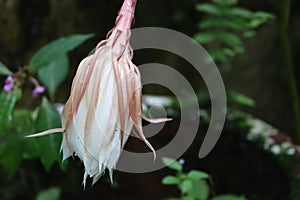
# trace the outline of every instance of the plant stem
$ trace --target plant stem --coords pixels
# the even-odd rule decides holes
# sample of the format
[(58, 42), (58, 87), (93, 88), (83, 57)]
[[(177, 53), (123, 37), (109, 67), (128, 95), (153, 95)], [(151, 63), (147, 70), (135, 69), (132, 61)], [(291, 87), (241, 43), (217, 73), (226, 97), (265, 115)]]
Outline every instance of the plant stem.
[(289, 0), (283, 0), (282, 4), (281, 19), (281, 41), (283, 50), (284, 62), (286, 66), (286, 70), (289, 87), (291, 98), (296, 129), (296, 131), (295, 138), (298, 143), (300, 142), (300, 117), (299, 96), (297, 88), (297, 84), (295, 75), (295, 71), (294, 69), (292, 56), (290, 43), (288, 33), (288, 28), (290, 13), (290, 7), (291, 1)]

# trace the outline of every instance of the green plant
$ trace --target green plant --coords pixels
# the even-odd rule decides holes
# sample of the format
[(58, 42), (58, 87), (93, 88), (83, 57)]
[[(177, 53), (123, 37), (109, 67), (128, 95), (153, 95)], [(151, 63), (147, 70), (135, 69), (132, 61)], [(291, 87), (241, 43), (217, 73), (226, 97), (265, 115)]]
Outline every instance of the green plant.
[[(32, 110), (21, 105), (17, 105), (23, 95), (23, 89), (30, 84), (35, 87), (33, 91), (33, 95), (41, 94), (45, 88), (38, 83), (38, 80), (46, 87), (50, 99), (54, 100), (55, 94), (58, 87), (66, 78), (69, 70), (69, 63), (67, 53), (75, 48), (91, 37), (91, 34), (84, 35), (72, 35), (68, 37), (64, 37), (54, 41), (46, 45), (36, 52), (31, 59), (28, 65), (21, 68), (14, 73), (0, 61), (0, 76), (8, 76), (5, 83), (4, 90), (0, 92), (0, 163), (6, 170), (8, 178), (12, 177), (20, 167), (22, 160), (31, 159), (39, 159), (46, 170), (50, 170), (54, 163), (58, 162), (62, 169), (66, 167), (60, 163), (62, 159), (58, 151), (61, 141), (61, 136), (57, 135), (50, 135), (45, 137), (29, 139), (25, 138), (25, 136), (51, 128), (61, 126), (60, 115), (54, 105), (48, 99), (45, 94), (41, 99), (36, 100), (39, 104), (37, 109)], [(38, 79), (34, 78), (37, 74)]]
[[(184, 162), (182, 160), (178, 161), (174, 160), (170, 158), (163, 158), (162, 160), (165, 165), (170, 169), (175, 170), (176, 174), (167, 176), (162, 179), (162, 184), (167, 185), (175, 185), (179, 189), (181, 196), (180, 198), (170, 198), (167, 200), (208, 200), (210, 196), (211, 190), (208, 184), (208, 181), (211, 177), (206, 173), (202, 171), (196, 170), (192, 170), (187, 173), (183, 172), (183, 166)], [(222, 195), (211, 198), (214, 200), (245, 200), (245, 198), (241, 196), (229, 195)]]
[(238, 6), (238, 0), (213, 0), (209, 3), (200, 3), (196, 5), (196, 9), (200, 12), (204, 13), (206, 17), (198, 23), (199, 33), (195, 34), (194, 39), (205, 46), (214, 61), (223, 68), (228, 69), (231, 58), (239, 54), (244, 52), (244, 46), (242, 38), (249, 38), (256, 35), (256, 29), (260, 26), (273, 19), (275, 17), (269, 13), (260, 11), (254, 12)]

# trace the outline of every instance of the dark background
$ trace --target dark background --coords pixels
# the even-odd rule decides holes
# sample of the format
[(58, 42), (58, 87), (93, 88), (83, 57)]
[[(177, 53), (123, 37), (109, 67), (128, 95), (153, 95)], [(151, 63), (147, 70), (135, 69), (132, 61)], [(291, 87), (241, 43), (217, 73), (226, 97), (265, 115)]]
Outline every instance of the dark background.
[[(56, 97), (57, 101), (64, 102), (69, 95), (70, 85), (78, 64), (100, 40), (104, 39), (108, 31), (113, 27), (115, 18), (122, 2), (122, 0), (0, 0), (0, 60), (13, 70), (28, 63), (31, 56), (42, 46), (51, 41), (60, 37), (78, 33), (95, 33), (95, 37), (70, 53), (71, 70), (68, 78), (61, 87)], [(239, 4), (251, 10), (263, 10), (274, 14), (277, 19), (259, 29), (256, 37), (244, 41), (246, 49), (245, 53), (235, 58), (229, 72), (224, 77), (225, 86), (247, 95), (255, 100), (256, 106), (252, 108), (241, 107), (241, 109), (271, 124), (277, 128), (292, 136), (295, 130), (289, 93), (286, 79), (279, 33), (279, 24), (281, 1), (277, 0), (244, 0)], [(199, 146), (195, 143), (185, 155), (188, 161), (187, 168), (195, 168), (199, 167), (206, 170), (214, 175), (215, 189), (220, 193), (230, 193), (245, 194), (251, 196), (255, 199), (288, 199), (289, 193), (289, 184), (284, 174), (273, 158), (245, 141), (234, 133), (239, 131), (227, 129), (215, 149), (207, 158), (200, 160), (196, 157)], [(116, 171), (116, 181), (120, 184), (117, 189), (111, 188), (105, 177), (93, 187), (88, 187), (84, 193), (80, 185), (82, 165), (78, 161), (70, 162), (69, 169), (75, 170), (64, 173), (54, 169), (49, 173), (44, 172), (41, 166), (25, 162), (25, 168), (36, 168), (42, 180), (30, 180), (35, 184), (40, 183), (39, 189), (45, 188), (58, 183), (65, 191), (63, 195), (64, 199), (102, 199), (157, 199), (177, 194), (176, 189), (160, 185), (160, 180), (166, 174), (171, 172), (166, 169), (148, 174), (128, 174)], [(202, 18), (201, 14), (195, 11), (196, 0), (139, 0), (137, 6), (134, 27), (145, 27), (150, 26), (163, 27), (177, 30), (189, 36), (193, 36), (198, 31), (196, 25)], [(299, 55), (300, 49), (300, 2), (295, 0), (292, 3), (289, 33), (292, 48), (298, 86), (300, 85)], [(23, 197), (30, 198), (30, 185), (24, 183), (22, 192), (17, 188), (14, 189), (20, 193), (20, 199)], [(18, 186), (22, 185), (19, 179), (24, 172), (20, 172), (13, 181), (17, 182)], [(226, 155), (230, 155), (231, 159), (227, 159)], [(231, 136), (225, 134), (230, 132)], [(231, 144), (240, 144), (235, 146)]]

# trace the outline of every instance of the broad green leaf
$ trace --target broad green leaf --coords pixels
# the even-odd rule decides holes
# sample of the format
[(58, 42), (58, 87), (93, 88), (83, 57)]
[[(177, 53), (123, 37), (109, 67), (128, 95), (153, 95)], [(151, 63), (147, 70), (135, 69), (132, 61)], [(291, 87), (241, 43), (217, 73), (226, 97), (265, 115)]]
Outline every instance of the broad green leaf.
[(44, 46), (39, 50), (35, 53), (35, 54), (31, 59), (29, 63), (29, 71), (31, 72), (35, 72), (39, 69), (47, 66), (52, 62), (63, 55), (72, 50), (78, 46), (85, 41), (93, 36), (93, 34), (79, 34), (77, 35), (72, 35), (67, 37), (63, 37), (52, 42)]
[(179, 183), (180, 181), (177, 177), (173, 176), (167, 176), (163, 178), (162, 183), (162, 184), (169, 185), (175, 185)]
[(62, 55), (51, 62), (45, 67), (39, 69), (38, 71), (38, 75), (39, 79), (42, 83), (47, 88), (51, 98), (52, 100), (54, 97), (54, 95), (58, 87), (64, 80), (67, 76), (69, 68), (69, 63), (68, 58), (66, 54), (62, 54)]
[(186, 175), (190, 178), (196, 180), (206, 179), (210, 177), (209, 176), (207, 173), (200, 171), (196, 170), (192, 170)]
[(12, 73), (1, 61), (0, 64), (0, 75), (4, 75), (7, 76), (12, 74)]
[(59, 200), (61, 195), (61, 190), (58, 188), (54, 187), (52, 188), (51, 188), (44, 190), (39, 193), (38, 194), (36, 198), (36, 200)]
[(182, 171), (182, 164), (181, 164), (177, 161), (173, 159), (164, 157), (165, 158), (162, 158), (163, 163), (169, 168), (177, 171)]
[(246, 198), (242, 196), (230, 195), (231, 194), (227, 195), (223, 195), (212, 198), (212, 200), (246, 200)]
[[(46, 170), (49, 170), (53, 164), (57, 161), (61, 162), (61, 157), (59, 153), (59, 151), (61, 140), (61, 136), (58, 132), (58, 134), (52, 134), (45, 136), (36, 138), (38, 145), (40, 158)], [(57, 128), (61, 127), (61, 122), (59, 113), (58, 113), (53, 105), (44, 97), (41, 104), (39, 108), (38, 114), (35, 123), (35, 128), (36, 132), (40, 132), (53, 128)]]
[(12, 119), (13, 110), (15, 106), (16, 102), (17, 102), (21, 95), (21, 91), (18, 89), (16, 89), (10, 92), (6, 92), (2, 91), (0, 95), (0, 136), (2, 136), (3, 135), (8, 124)]

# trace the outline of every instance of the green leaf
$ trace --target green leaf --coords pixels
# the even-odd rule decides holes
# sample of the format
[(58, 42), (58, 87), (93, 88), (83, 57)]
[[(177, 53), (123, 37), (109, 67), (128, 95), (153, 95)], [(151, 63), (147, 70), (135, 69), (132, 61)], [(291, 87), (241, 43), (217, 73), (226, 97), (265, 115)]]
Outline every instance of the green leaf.
[(203, 181), (197, 181), (193, 180), (192, 183), (192, 187), (190, 191), (189, 190), (188, 195), (195, 198), (196, 199), (202, 200), (206, 200), (208, 199), (209, 193), (210, 192), (209, 188), (205, 182)]
[[(8, 126), (6, 130), (7, 130), (7, 134), (0, 140), (0, 162), (4, 167), (8, 177), (9, 178), (13, 177), (19, 168), (20, 165), (23, 158), (29, 154), (33, 157), (37, 154), (37, 149), (31, 150), (33, 151), (28, 151), (28, 140), (24, 136), (28, 134), (32, 134), (33, 130), (32, 120), (31, 115), (31, 111), (25, 110), (14, 110), (14, 117), (12, 121)], [(30, 148), (34, 148), (35, 146), (31, 144)]]
[(162, 158), (163, 163), (169, 168), (177, 171), (182, 171), (182, 164), (181, 164), (177, 161), (173, 159), (164, 157), (165, 158)]
[(59, 85), (64, 81), (67, 76), (69, 68), (69, 61), (67, 55), (64, 54), (62, 55), (51, 62), (45, 67), (39, 69), (38, 72), (38, 76), (40, 81), (45, 85), (48, 90), (49, 94), (52, 100), (54, 97), (54, 95)]
[(201, 44), (207, 44), (214, 41), (220, 41), (229, 46), (236, 47), (236, 46), (240, 46), (242, 45), (242, 41), (235, 35), (226, 31), (205, 31), (207, 32), (202, 32), (195, 35), (194, 38), (197, 41)]
[(229, 18), (220, 17), (216, 18), (208, 18), (201, 21), (198, 25), (199, 28), (202, 29), (221, 28), (225, 29), (226, 28), (234, 30), (239, 30), (239, 31), (243, 30), (248, 27), (248, 22), (245, 21), (240, 18)]
[(20, 165), (22, 158), (22, 145), (23, 147), (20, 137), (21, 136), (15, 135), (15, 137), (9, 137), (11, 138), (5, 140), (5, 143), (1, 144), (0, 147), (0, 163), (4, 166), (6, 173), (7, 171), (7, 176), (8, 178), (12, 178), (17, 171)]
[(256, 32), (254, 31), (246, 31), (243, 33), (243, 37), (248, 38), (254, 37), (256, 34)]
[(180, 200), (197, 200), (195, 198), (188, 196), (184, 197)]
[(212, 200), (246, 200), (246, 198), (242, 196), (230, 195), (231, 194), (227, 195), (223, 195), (212, 198)]
[(209, 50), (209, 54), (214, 61), (216, 62), (221, 61), (219, 62), (224, 62), (228, 61), (229, 57), (228, 59), (228, 55), (226, 55), (226, 51), (225, 48), (213, 48), (215, 49), (211, 49)]
[(200, 180), (209, 178), (209, 175), (207, 173), (200, 171), (196, 170), (192, 170), (186, 175), (190, 178), (196, 180)]
[(53, 187), (54, 188), (50, 188), (42, 191), (37, 195), (36, 200), (59, 200), (61, 195), (61, 190), (59, 188)]
[(188, 180), (184, 180), (180, 185), (181, 192), (184, 194), (189, 193), (189, 192), (192, 188), (193, 187), (193, 183), (192, 180), (186, 179)]
[(255, 106), (255, 101), (249, 97), (245, 95), (232, 90), (229, 90), (227, 95), (229, 100), (230, 100), (241, 105), (243, 105), (251, 107)]
[(227, 16), (236, 17), (240, 17), (245, 19), (248, 18), (252, 18), (254, 14), (252, 11), (239, 7), (233, 7), (235, 8), (231, 8), (227, 10)]
[(17, 102), (21, 95), (21, 91), (18, 89), (16, 89), (10, 92), (1, 92), (0, 97), (0, 136), (2, 136), (3, 135), (8, 124), (12, 119), (13, 110), (15, 106), (16, 102)]
[[(39, 154), (41, 161), (44, 166), (46, 170), (49, 170), (53, 164), (57, 161), (61, 164), (61, 157), (59, 153), (59, 151), (61, 140), (61, 135), (59, 134), (51, 134), (46, 136), (35, 138), (37, 141), (39, 150)], [(44, 97), (41, 104), (39, 108), (38, 114), (35, 123), (35, 128), (36, 132), (40, 132), (53, 128), (57, 128), (61, 127), (61, 122), (59, 113), (58, 113), (53, 105)]]
[(0, 75), (4, 75), (7, 76), (12, 74), (12, 73), (1, 61), (0, 64)]
[(179, 183), (180, 181), (177, 177), (173, 176), (167, 176), (163, 178), (162, 183), (162, 184), (167, 185), (175, 185)]
[(220, 8), (212, 4), (207, 3), (203, 3), (201, 4), (196, 5), (196, 10), (201, 11), (199, 12), (204, 12), (208, 14), (217, 15), (217, 16), (222, 14), (221, 10), (219, 9)]
[(31, 59), (29, 63), (29, 71), (31, 72), (35, 72), (39, 69), (47, 66), (52, 62), (63, 55), (72, 50), (78, 46), (85, 41), (93, 36), (93, 34), (79, 34), (77, 35), (72, 35), (68, 37), (63, 37), (52, 42), (44, 46), (39, 50), (35, 53), (35, 54)]
[(238, 0), (214, 0), (212, 1), (220, 5), (225, 6), (232, 6), (237, 4), (238, 2)]

